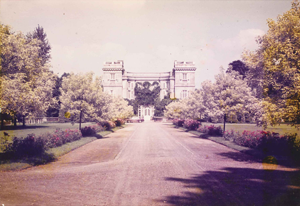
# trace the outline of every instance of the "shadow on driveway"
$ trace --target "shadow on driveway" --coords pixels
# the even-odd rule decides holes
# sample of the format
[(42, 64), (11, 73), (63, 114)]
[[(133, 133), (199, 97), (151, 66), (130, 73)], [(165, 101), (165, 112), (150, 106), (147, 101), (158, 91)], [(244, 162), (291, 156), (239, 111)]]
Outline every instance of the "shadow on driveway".
[(166, 181), (172, 181), (184, 183), (184, 190), (188, 190), (190, 192), (184, 192), (179, 196), (168, 196), (159, 201), (166, 202), (172, 205), (191, 205), (189, 206), (198, 205), (264, 205), (300, 205), (300, 174), (299, 170), (290, 171), (257, 169), (247, 168), (237, 168), (227, 167), (217, 171), (207, 171), (202, 175), (196, 175), (186, 179), (182, 178), (176, 178), (170, 177), (166, 178)]

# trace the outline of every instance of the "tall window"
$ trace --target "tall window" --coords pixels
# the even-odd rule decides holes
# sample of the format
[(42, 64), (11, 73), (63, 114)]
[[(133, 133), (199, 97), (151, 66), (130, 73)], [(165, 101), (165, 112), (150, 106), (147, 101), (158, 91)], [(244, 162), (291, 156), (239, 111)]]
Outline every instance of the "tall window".
[(187, 90), (183, 90), (181, 94), (182, 99), (187, 98), (188, 94)]
[(132, 81), (130, 84), (130, 88), (133, 89), (134, 87), (134, 83)]
[(111, 80), (115, 80), (115, 73), (111, 73)]
[(187, 80), (187, 73), (183, 73), (183, 80)]

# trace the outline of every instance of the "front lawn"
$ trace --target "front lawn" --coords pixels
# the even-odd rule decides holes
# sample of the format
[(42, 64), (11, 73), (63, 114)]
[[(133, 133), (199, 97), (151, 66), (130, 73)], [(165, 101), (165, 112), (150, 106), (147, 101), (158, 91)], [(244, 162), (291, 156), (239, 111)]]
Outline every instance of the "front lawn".
[[(284, 124), (278, 125), (274, 127), (269, 126), (265, 130), (261, 127), (256, 126), (256, 124), (240, 124), (226, 123), (225, 130), (228, 131), (234, 130), (234, 131), (242, 133), (244, 130), (253, 131), (261, 130), (273, 132), (278, 133), (281, 135), (283, 135), (287, 133), (292, 133), (292, 134), (296, 133), (299, 135), (296, 137), (300, 138), (300, 130), (297, 129), (297, 128)], [(223, 130), (223, 123), (216, 123), (213, 125), (220, 126)], [(204, 122), (206, 123), (202, 123), (202, 125), (211, 125), (214, 123), (208, 123)]]

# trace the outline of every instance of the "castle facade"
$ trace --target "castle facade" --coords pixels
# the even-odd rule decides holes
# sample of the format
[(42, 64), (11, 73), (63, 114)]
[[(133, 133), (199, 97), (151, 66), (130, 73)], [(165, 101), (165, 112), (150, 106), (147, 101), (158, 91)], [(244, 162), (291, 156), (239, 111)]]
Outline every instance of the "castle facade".
[(174, 61), (174, 66), (171, 72), (151, 73), (129, 72), (125, 71), (124, 64), (125, 63), (121, 60), (114, 62), (105, 62), (103, 66), (103, 75), (102, 84), (104, 92), (106, 92), (116, 96), (118, 95), (128, 99), (134, 99), (134, 89), (137, 83), (150, 82), (148, 83), (158, 82), (161, 89), (160, 93), (160, 97), (162, 100), (166, 94), (170, 93), (170, 98), (184, 99), (188, 97), (191, 91), (195, 90), (195, 72), (196, 68), (194, 62), (184, 62)]

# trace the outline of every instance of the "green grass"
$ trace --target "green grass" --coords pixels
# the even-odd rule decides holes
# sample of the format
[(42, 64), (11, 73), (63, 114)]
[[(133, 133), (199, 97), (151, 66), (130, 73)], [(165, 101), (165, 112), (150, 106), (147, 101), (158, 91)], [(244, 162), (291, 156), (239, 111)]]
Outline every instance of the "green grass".
[(41, 155), (36, 157), (23, 159), (19, 160), (9, 160), (1, 161), (0, 159), (0, 172), (3, 171), (7, 171), (20, 170), (28, 168), (37, 165), (46, 164), (50, 162), (54, 161), (61, 156), (80, 147), (93, 141), (97, 139), (105, 136), (116, 131), (125, 127), (127, 126), (125, 125), (124, 125), (120, 127), (113, 128), (112, 131), (104, 131), (97, 133), (97, 137), (84, 137), (79, 140), (65, 144), (59, 147), (53, 148), (51, 148)]

